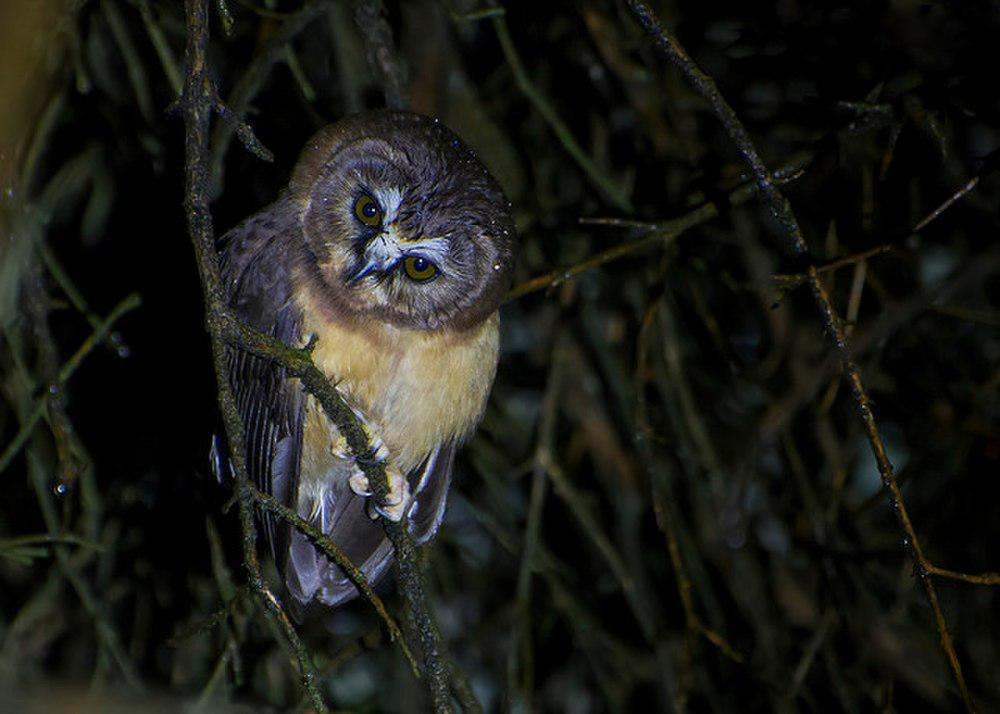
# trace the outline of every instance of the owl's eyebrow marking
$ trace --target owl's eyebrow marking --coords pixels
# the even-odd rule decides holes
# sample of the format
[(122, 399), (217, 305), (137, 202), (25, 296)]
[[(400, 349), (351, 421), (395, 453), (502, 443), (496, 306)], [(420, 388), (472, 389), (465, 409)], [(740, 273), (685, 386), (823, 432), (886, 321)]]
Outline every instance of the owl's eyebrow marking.
[(441, 236), (428, 238), (422, 236), (417, 239), (407, 242), (403, 255), (417, 255), (425, 257), (436, 263), (439, 268), (447, 256), (449, 248), (447, 236)]

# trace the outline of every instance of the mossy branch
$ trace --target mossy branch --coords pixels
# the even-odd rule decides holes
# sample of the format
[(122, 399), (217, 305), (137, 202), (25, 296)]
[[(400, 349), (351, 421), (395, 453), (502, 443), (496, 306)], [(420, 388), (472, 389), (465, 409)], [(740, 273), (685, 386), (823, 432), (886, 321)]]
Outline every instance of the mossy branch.
[[(219, 113), (221, 103), (208, 75), (206, 60), (208, 33), (206, 0), (187, 0), (187, 61), (185, 89), (181, 104), (186, 126), (185, 205), (189, 233), (194, 246), (206, 305), (206, 323), (211, 339), (219, 402), (231, 452), (244, 539), (244, 557), (252, 589), (285, 633), (299, 662), (303, 685), (317, 710), (327, 710), (315, 682), (317, 675), (310, 656), (283, 609), (264, 582), (256, 552), (256, 528), (252, 517), (255, 504), (287, 517), (293, 515), (276, 508), (279, 504), (262, 499), (249, 482), (243, 438), (243, 426), (229, 379), (225, 355), (227, 345), (279, 363), (291, 377), (299, 379), (304, 389), (315, 397), (346, 440), (351, 453), (367, 476), (377, 502), (384, 505), (389, 489), (384, 463), (375, 460), (375, 450), (359, 419), (339, 395), (331, 381), (311, 361), (312, 344), (302, 349), (290, 347), (240, 322), (227, 309), (215, 249), (215, 238), (208, 202), (209, 168), (209, 128), (212, 111)], [(427, 606), (415, 546), (404, 520), (399, 523), (385, 522), (385, 530), (395, 549), (400, 588), (411, 610), (420, 636), (428, 684), (437, 711), (451, 711), (450, 676), (438, 648), (439, 636)], [(333, 545), (316, 543), (339, 564)], [(309, 537), (311, 532), (293, 518), (285, 518)], [(322, 4), (316, 1), (306, 7), (313, 8)], [(305, 22), (308, 14), (298, 18)]]
[(193, 243), (207, 311), (218, 397), (236, 477), (236, 488), (243, 539), (244, 562), (248, 572), (250, 586), (265, 610), (282, 630), (297, 658), (302, 683), (316, 711), (328, 711), (316, 683), (317, 675), (309, 653), (281, 605), (269, 589), (262, 574), (256, 548), (257, 535), (253, 512), (254, 501), (247, 473), (242, 423), (228, 375), (224, 343), (210, 317), (224, 308), (224, 301), (220, 273), (215, 252), (215, 239), (207, 196), (208, 170), (208, 135), (211, 115), (216, 104), (215, 93), (208, 76), (206, 53), (209, 40), (207, 0), (185, 0), (187, 34), (185, 84), (180, 106), (185, 122), (185, 210), (189, 235)]

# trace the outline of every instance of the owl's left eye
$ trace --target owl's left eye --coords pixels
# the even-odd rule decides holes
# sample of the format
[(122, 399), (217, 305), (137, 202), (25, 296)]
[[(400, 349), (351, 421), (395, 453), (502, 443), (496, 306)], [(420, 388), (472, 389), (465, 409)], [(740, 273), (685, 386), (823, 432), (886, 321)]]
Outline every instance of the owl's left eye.
[(432, 262), (425, 258), (420, 256), (410, 256), (404, 259), (403, 265), (406, 275), (411, 279), (418, 282), (422, 282), (433, 278), (438, 272), (437, 268)]
[(381, 224), (382, 216), (382, 212), (377, 202), (369, 195), (363, 193), (356, 201), (354, 205), (354, 212), (357, 219), (367, 226), (376, 227)]

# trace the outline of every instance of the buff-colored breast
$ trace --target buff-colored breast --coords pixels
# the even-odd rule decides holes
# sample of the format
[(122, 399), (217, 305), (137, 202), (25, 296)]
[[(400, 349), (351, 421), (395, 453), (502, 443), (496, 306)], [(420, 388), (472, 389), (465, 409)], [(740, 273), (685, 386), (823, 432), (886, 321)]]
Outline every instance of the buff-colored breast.
[[(352, 325), (325, 318), (302, 292), (298, 300), (303, 316), (303, 338), (314, 334), (319, 338), (312, 356), (318, 367), (337, 383), (340, 393), (362, 414), (387, 445), (390, 459), (402, 474), (419, 465), (428, 452), (447, 440), (464, 440), (476, 426), (484, 408), (495, 373), (498, 356), (498, 317), (496, 313), (478, 326), (468, 330), (431, 332), (398, 328), (387, 324)], [(311, 479), (326, 480), (337, 467), (329, 450), (337, 433), (313, 399), (308, 399), (305, 413), (301, 476), (304, 484)]]

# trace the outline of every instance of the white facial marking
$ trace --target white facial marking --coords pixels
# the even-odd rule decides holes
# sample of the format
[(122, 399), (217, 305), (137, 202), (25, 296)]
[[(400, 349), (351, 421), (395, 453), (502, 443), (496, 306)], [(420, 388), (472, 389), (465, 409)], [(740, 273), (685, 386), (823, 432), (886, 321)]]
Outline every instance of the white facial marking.
[(383, 225), (388, 225), (395, 221), (402, 199), (402, 193), (398, 188), (391, 187), (375, 189), (374, 195), (383, 211), (383, 216), (382, 221)]
[(415, 255), (423, 257), (434, 263), (440, 269), (448, 252), (449, 245), (447, 237), (427, 238), (415, 241), (404, 240), (393, 225), (388, 227), (371, 239), (365, 249), (364, 258), (365, 268), (362, 274), (366, 275), (376, 271), (386, 271), (405, 257)]

